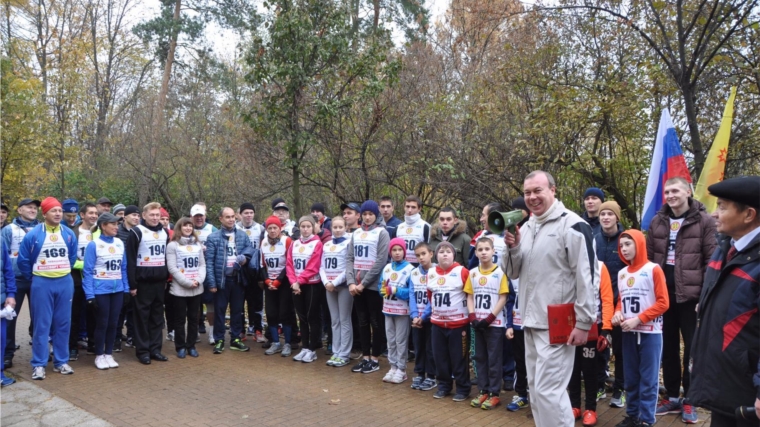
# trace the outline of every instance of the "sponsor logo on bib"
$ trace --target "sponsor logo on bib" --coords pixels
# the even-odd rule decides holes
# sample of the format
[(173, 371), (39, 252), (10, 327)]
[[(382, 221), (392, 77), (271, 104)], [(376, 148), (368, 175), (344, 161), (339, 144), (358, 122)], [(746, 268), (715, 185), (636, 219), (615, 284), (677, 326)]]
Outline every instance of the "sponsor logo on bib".
[(480, 286), (484, 286), (486, 285), (488, 280), (487, 279), (486, 277), (480, 277), (479, 281), (478, 279), (478, 283)]
[(676, 231), (680, 229), (681, 224), (678, 222), (673, 222), (670, 227), (672, 231)]
[(407, 227), (406, 232), (406, 233), (411, 234), (413, 232), (413, 228), (411, 227)]
[(55, 234), (51, 234), (50, 237), (50, 241), (52, 242), (56, 242), (58, 240), (58, 236)]
[(150, 259), (150, 257), (146, 256), (145, 258), (144, 256), (144, 261), (149, 261)]
[(112, 254), (115, 254), (116, 253), (116, 249), (112, 246), (108, 248), (108, 252)]
[(246, 233), (249, 237), (251, 235), (251, 231), (250, 230), (246, 230)]
[(92, 234), (90, 234), (86, 236), (86, 240), (88, 241), (92, 241)]
[(394, 273), (391, 274), (391, 280), (394, 281), (398, 279), (398, 274), (394, 272)]
[(359, 236), (363, 239), (367, 237), (367, 234), (368, 233), (364, 232)]
[(44, 265), (46, 264), (46, 260), (44, 259), (40, 261), (40, 264)]
[(191, 252), (192, 251), (192, 247), (190, 246), (188, 246), (187, 245), (186, 250)]
[(333, 252), (337, 250), (337, 246), (335, 245), (331, 245), (329, 249), (332, 253)]
[(270, 252), (274, 252), (276, 251), (276, 247), (274, 246), (270, 246)]
[(427, 283), (427, 276), (422, 276), (420, 280), (420, 283), (425, 284)]
[(305, 251), (305, 247), (304, 246), (300, 246), (302, 247), (299, 247), (299, 253), (303, 253)]
[(159, 236), (159, 234), (155, 232), (153, 232), (153, 236), (156, 240)]
[(105, 272), (103, 271), (102, 271), (98, 274), (101, 276), (105, 276)]
[(631, 277), (629, 277), (627, 281), (627, 285), (628, 287), (632, 287), (635, 283), (635, 278)]
[(446, 281), (444, 277), (439, 277), (437, 281), (438, 285), (444, 285)]
[(184, 273), (184, 269), (182, 267), (180, 270), (181, 273)]

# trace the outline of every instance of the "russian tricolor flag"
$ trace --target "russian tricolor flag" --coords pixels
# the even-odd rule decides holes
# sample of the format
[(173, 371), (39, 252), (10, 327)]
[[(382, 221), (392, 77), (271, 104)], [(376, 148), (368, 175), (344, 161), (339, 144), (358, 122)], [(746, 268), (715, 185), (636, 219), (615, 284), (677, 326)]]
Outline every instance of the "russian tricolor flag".
[(662, 113), (654, 148), (646, 192), (641, 225), (643, 231), (647, 231), (652, 219), (661, 208), (664, 203), (664, 197), (663, 192), (665, 183), (669, 178), (682, 177), (691, 183), (691, 178), (669, 111), (665, 108)]

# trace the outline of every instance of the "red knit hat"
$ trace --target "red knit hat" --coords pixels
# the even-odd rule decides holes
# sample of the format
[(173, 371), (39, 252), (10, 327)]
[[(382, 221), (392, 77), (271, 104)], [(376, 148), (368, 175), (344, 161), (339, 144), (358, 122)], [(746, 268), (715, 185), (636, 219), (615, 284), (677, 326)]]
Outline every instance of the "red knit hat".
[(44, 215), (51, 209), (55, 207), (63, 208), (62, 207), (60, 201), (53, 197), (47, 197), (42, 201), (40, 207), (41, 205), (42, 214)]
[(168, 211), (164, 208), (160, 208), (160, 218), (168, 218), (170, 217)]
[(282, 223), (279, 217), (273, 215), (269, 217), (268, 217), (266, 221), (265, 222), (265, 228), (267, 228), (271, 225), (276, 225), (280, 228), (282, 228)]
[(406, 242), (403, 238), (398, 237), (392, 238), (389, 243), (389, 254), (391, 254), (391, 252), (394, 246), (400, 246), (404, 249), (405, 253), (405, 257), (403, 258), (406, 258)]

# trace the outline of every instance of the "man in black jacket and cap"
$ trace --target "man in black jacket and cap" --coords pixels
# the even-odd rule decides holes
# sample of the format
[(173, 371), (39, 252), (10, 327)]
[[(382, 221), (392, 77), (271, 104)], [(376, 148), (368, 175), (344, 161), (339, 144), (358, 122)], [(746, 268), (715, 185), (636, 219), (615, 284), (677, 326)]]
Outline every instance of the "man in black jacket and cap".
[[(712, 426), (757, 426), (760, 415), (760, 175), (726, 180), (708, 187), (708, 191), (718, 198), (718, 207), (713, 215), (716, 219), (717, 230), (720, 234), (718, 246), (708, 264), (698, 306), (698, 319), (691, 354), (691, 386), (686, 398), (691, 404), (711, 411)], [(743, 416), (736, 416), (739, 407)]]

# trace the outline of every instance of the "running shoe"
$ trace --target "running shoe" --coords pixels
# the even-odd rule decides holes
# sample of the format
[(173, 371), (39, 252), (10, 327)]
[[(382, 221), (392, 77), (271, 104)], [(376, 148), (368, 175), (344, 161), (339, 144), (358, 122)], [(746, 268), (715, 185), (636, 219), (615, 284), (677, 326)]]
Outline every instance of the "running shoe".
[(675, 414), (680, 414), (683, 408), (681, 400), (673, 401), (669, 399), (661, 399), (660, 403), (656, 409), (655, 415)]
[(215, 342), (215, 343), (213, 351), (213, 354), (220, 354), (223, 352), (224, 348), (224, 340), (219, 340)]
[(590, 410), (586, 410), (583, 414), (582, 419), (582, 425), (587, 427), (591, 427), (596, 425), (597, 423), (597, 416), (595, 411)]
[(698, 416), (695, 409), (692, 405), (687, 404), (683, 403), (683, 409), (681, 415), (682, 422), (688, 424), (696, 424), (698, 421)]
[(436, 387), (437, 387), (437, 382), (436, 380), (431, 378), (426, 378), (419, 387), (419, 390), (423, 391), (427, 391), (431, 390)]
[(485, 390), (481, 390), (477, 396), (476, 397), (476, 398), (471, 401), (471, 406), (474, 407), (481, 407), (486, 400), (488, 399), (489, 395)]
[(101, 370), (105, 370), (109, 369), (108, 363), (105, 359), (104, 355), (100, 355), (95, 357), (95, 365), (97, 369)]
[(481, 406), (481, 409), (486, 410), (494, 409), (496, 407), (500, 404), (500, 400), (498, 395), (491, 393), (493, 394), (489, 394), (488, 398), (485, 400)]
[(379, 362), (377, 361), (369, 360), (362, 369), (361, 371), (363, 374), (367, 374), (378, 371), (379, 369)]
[(230, 344), (230, 349), (233, 350), (237, 351), (246, 352), (250, 350), (250, 348), (244, 344), (240, 338), (235, 338)]
[(306, 350), (307, 352), (304, 356), (301, 361), (304, 363), (311, 363), (317, 360), (318, 357), (316, 352), (311, 350)]
[(417, 390), (419, 389), (421, 385), (424, 380), (424, 378), (420, 376), (415, 376), (412, 381), (411, 388)]
[(399, 369), (396, 369), (396, 371), (390, 381), (391, 383), (396, 384), (400, 384), (407, 380), (408, 378), (406, 372)]
[(351, 371), (355, 373), (358, 373), (363, 371), (364, 367), (368, 362), (369, 364), (369, 360), (365, 359), (361, 359), (359, 363), (352, 367)]
[(284, 357), (288, 357), (291, 355), (292, 351), (291, 345), (286, 343), (282, 347), (282, 351), (281, 356)]
[(620, 408), (624, 408), (625, 406), (626, 400), (625, 393), (621, 390), (615, 390), (612, 395), (609, 405), (612, 407)]
[(302, 349), (297, 355), (293, 357), (293, 360), (296, 361), (302, 361), (304, 357), (305, 357), (309, 350), (307, 349)]
[(45, 367), (39, 366), (33, 368), (32, 379), (35, 380), (44, 380), (46, 377)]
[(521, 409), (529, 407), (529, 400), (528, 396), (524, 397), (517, 395), (513, 397), (512, 402), (507, 405), (506, 408), (508, 411), (515, 412)]
[(265, 351), (265, 355), (271, 355), (282, 352), (283, 350), (282, 345), (278, 342), (276, 343), (275, 343), (271, 346)]
[(70, 375), (74, 373), (74, 370), (66, 363), (63, 364), (57, 367), (54, 367), (54, 372), (57, 372), (62, 374), (63, 375)]

